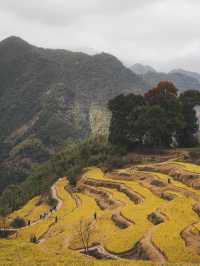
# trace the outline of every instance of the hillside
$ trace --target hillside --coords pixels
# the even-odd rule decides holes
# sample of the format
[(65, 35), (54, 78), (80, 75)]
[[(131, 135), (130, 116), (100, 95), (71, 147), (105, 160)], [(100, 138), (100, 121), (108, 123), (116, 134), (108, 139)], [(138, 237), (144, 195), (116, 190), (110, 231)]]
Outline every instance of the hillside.
[(89, 132), (88, 115), (91, 103), (105, 104), (111, 98), (120, 93), (135, 92), (142, 93), (147, 86), (140, 77), (133, 74), (129, 69), (125, 68), (119, 60), (113, 56), (104, 53), (93, 56), (81, 53), (76, 53), (68, 51), (44, 49), (35, 47), (16, 37), (10, 37), (0, 43), (0, 108), (1, 113), (0, 126), (0, 137), (1, 141), (11, 144), (20, 142), (30, 136), (36, 136), (49, 145), (57, 144), (69, 137), (83, 137)]
[[(0, 156), (1, 166), (0, 177), (1, 187), (10, 182), (14, 183), (18, 180), (22, 180), (27, 176), (27, 172), (31, 167), (32, 163), (40, 163), (47, 160), (50, 156), (58, 151), (65, 141), (83, 138), (96, 128), (97, 120), (106, 113), (105, 107), (106, 107), (108, 100), (121, 93), (135, 92), (136, 93), (143, 93), (148, 86), (140, 77), (134, 74), (121, 63), (118, 59), (111, 55), (103, 53), (92, 56), (86, 54), (62, 50), (57, 50), (45, 49), (36, 47), (17, 37), (11, 37), (0, 42), (0, 130)], [(99, 119), (103, 122), (97, 125), (97, 128), (103, 127), (109, 123), (104, 119)]]
[[(200, 259), (199, 246), (200, 242), (199, 231), (199, 214), (200, 194), (199, 189), (200, 167), (194, 164), (182, 162), (182, 158), (174, 154), (169, 157), (160, 157), (161, 162), (150, 162), (138, 165), (131, 165), (127, 168), (104, 172), (99, 168), (92, 167), (86, 170), (75, 189), (71, 188), (66, 178), (60, 178), (52, 187), (52, 194), (58, 201), (57, 209), (52, 212), (49, 206), (40, 201), (39, 197), (34, 198), (21, 209), (9, 215), (6, 220), (7, 225), (16, 217), (24, 217), (26, 221), (30, 220), (30, 225), (19, 229), (8, 229), (9, 240), (0, 240), (1, 246), (1, 262), (5, 265), (18, 265), (15, 260), (17, 255), (19, 265), (35, 265), (39, 263), (46, 265), (100, 265), (190, 265), (199, 265)], [(31, 236), (35, 236), (37, 243), (30, 243)], [(46, 218), (39, 218), (46, 211)], [(88, 248), (86, 257), (85, 251), (86, 245)], [(89, 239), (87, 244), (84, 240)]]
[(172, 73), (180, 73), (196, 79), (200, 82), (200, 74), (196, 72), (189, 71), (182, 69), (175, 69), (169, 72)]
[(130, 67), (130, 68), (134, 73), (139, 75), (143, 75), (149, 72), (156, 72), (156, 71), (153, 67), (146, 65), (144, 65), (137, 63)]

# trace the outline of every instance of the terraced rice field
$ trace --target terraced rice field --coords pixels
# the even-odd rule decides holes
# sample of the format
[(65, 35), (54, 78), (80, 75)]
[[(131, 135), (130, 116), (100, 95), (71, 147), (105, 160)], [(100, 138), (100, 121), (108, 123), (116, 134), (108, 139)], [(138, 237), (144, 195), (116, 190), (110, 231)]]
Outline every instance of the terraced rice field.
[[(54, 186), (54, 193), (59, 202), (57, 210), (53, 212), (49, 211), (50, 207), (46, 204), (38, 204), (39, 197), (34, 198), (21, 209), (11, 214), (7, 218), (8, 223), (16, 217), (19, 216), (31, 221), (31, 225), (20, 229), (8, 240), (0, 240), (0, 265), (135, 265), (200, 265), (200, 190), (198, 186), (200, 179), (200, 167), (196, 165), (173, 161), (161, 163), (135, 166), (120, 170), (116, 170), (105, 174), (100, 168), (87, 168), (76, 189), (71, 189), (66, 178), (59, 179)], [(37, 237), (37, 244), (30, 243), (30, 238), (33, 234)], [(45, 219), (40, 219), (40, 215), (44, 212), (48, 213)], [(87, 228), (89, 228), (88, 238), (86, 239)]]

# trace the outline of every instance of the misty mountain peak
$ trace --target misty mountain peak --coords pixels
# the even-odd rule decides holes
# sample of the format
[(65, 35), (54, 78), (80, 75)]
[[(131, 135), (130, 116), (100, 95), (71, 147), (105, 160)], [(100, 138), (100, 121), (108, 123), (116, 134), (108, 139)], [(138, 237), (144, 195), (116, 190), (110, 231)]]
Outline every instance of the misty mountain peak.
[(29, 45), (28, 42), (27, 42), (21, 38), (17, 36), (11, 36), (7, 38), (0, 42), (0, 46), (9, 45), (27, 45), (25, 46)]
[(156, 70), (152, 67), (147, 65), (143, 65), (139, 63), (134, 64), (130, 69), (134, 72), (134, 73), (139, 75), (143, 75), (149, 72), (156, 72)]

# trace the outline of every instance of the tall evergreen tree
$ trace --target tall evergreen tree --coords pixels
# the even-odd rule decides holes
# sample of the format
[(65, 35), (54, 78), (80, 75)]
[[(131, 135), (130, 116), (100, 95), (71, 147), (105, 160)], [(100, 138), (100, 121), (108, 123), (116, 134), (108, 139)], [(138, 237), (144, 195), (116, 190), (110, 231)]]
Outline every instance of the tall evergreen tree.
[(112, 117), (110, 126), (110, 130), (109, 139), (112, 144), (122, 145), (126, 146), (129, 144), (129, 140), (128, 135), (129, 135), (128, 128), (128, 116), (132, 109), (145, 104), (144, 98), (140, 95), (129, 94), (125, 96), (124, 95), (120, 95), (109, 101), (109, 108), (112, 113)]
[(184, 117), (185, 123), (185, 125), (182, 130), (179, 131), (177, 136), (180, 146), (187, 147), (195, 145), (196, 141), (194, 134), (198, 131), (198, 120), (196, 116), (196, 113), (194, 108), (199, 105), (200, 105), (200, 92), (198, 91), (193, 90), (189, 90), (180, 94), (179, 100), (181, 104), (182, 108), (182, 112)]

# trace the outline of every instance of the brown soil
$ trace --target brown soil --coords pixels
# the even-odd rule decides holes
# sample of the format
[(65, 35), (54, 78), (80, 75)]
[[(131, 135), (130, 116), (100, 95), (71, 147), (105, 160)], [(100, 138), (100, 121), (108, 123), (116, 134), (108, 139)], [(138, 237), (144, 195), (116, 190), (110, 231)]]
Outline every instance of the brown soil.
[(172, 177), (173, 177), (173, 179), (181, 182), (187, 185), (196, 189), (200, 189), (200, 174), (190, 172), (180, 168), (181, 167), (175, 166), (173, 167), (172, 165), (165, 163), (163, 164), (150, 164), (143, 167), (144, 166), (138, 166), (137, 168), (138, 170), (156, 172), (160, 172), (164, 174), (166, 174)]
[(194, 205), (193, 204), (193, 209), (197, 214), (200, 218), (200, 204), (198, 203)]
[(154, 212), (148, 215), (148, 220), (155, 225), (157, 225), (161, 223), (163, 223), (167, 220), (168, 220), (167, 216), (166, 215), (162, 213), (157, 211), (158, 212)]
[(91, 247), (89, 247), (87, 254), (84, 249), (80, 250), (78, 250), (82, 253), (89, 256), (95, 257), (97, 259), (101, 259), (99, 260), (104, 259), (104, 260), (107, 259), (118, 259), (118, 257), (107, 251), (100, 245), (98, 244), (99, 245), (94, 245)]
[(87, 185), (83, 183), (80, 183), (78, 186), (78, 190), (83, 193), (85, 193), (94, 197), (95, 198), (97, 203), (102, 210), (109, 209), (113, 209), (117, 208), (122, 205), (122, 203), (118, 201), (113, 198), (111, 193), (108, 192), (101, 189), (98, 189), (94, 187)]
[[(162, 181), (162, 186), (158, 185), (161, 181), (160, 179), (155, 177), (151, 174), (147, 174), (139, 171), (132, 171), (132, 175), (129, 176), (128, 179), (126, 177), (126, 180), (131, 180), (138, 182), (138, 183), (146, 188), (148, 188), (151, 192), (157, 196), (162, 198), (162, 194), (165, 190), (169, 190), (168, 182)], [(117, 173), (118, 172), (114, 172), (107, 176), (110, 178), (116, 180), (124, 180), (123, 176)]]
[(18, 229), (8, 229), (10, 228), (2, 229), (1, 227), (0, 232), (0, 238), (13, 238), (14, 235), (15, 237), (16, 233), (17, 235)]
[(132, 225), (133, 224), (135, 223), (131, 221), (124, 216), (123, 217), (122, 213), (116, 213), (112, 215), (112, 219), (113, 221), (116, 225), (117, 226), (121, 229), (125, 229)]
[(162, 265), (166, 264), (167, 260), (167, 259), (163, 252), (153, 243), (152, 238), (152, 233), (154, 229), (155, 228), (153, 228), (146, 232), (146, 233), (141, 240), (137, 242), (135, 246), (130, 250), (120, 254), (116, 254), (118, 257), (126, 259), (145, 260), (150, 260), (157, 265)]
[(85, 254), (96, 258), (99, 259), (116, 259), (120, 258), (132, 260), (150, 260), (156, 265), (165, 265), (167, 261), (167, 259), (164, 253), (154, 244), (152, 240), (152, 236), (153, 228), (152, 228), (145, 234), (141, 240), (137, 242), (133, 248), (125, 252), (121, 253), (114, 253), (107, 250), (99, 244), (94, 245), (88, 249), (88, 250), (87, 254), (86, 254), (84, 249), (78, 251)]
[[(153, 173), (146, 173), (141, 171), (133, 170), (132, 169), (132, 174), (133, 175), (129, 176), (129, 180), (132, 180), (137, 182), (146, 188), (147, 188), (153, 193), (157, 196), (169, 201), (174, 199), (177, 196), (174, 194), (169, 192), (176, 192), (180, 193), (186, 197), (190, 197), (195, 200), (195, 201), (200, 202), (200, 196), (194, 192), (191, 191), (184, 188), (178, 187), (177, 186), (172, 183), (174, 182), (168, 183), (168, 182), (164, 180), (160, 180), (159, 178), (154, 176)], [(120, 180), (123, 178), (116, 172), (115, 172), (108, 176), (109, 177), (116, 180)], [(158, 182), (158, 181), (162, 181), (164, 185), (160, 186), (151, 185), (154, 184)]]
[(182, 160), (186, 158), (188, 158), (188, 152), (184, 150), (178, 149), (176, 150), (169, 150), (153, 152), (145, 152), (139, 153), (133, 152), (135, 153), (130, 153), (124, 157), (131, 163), (129, 164), (133, 164), (144, 163), (152, 162), (156, 163), (170, 161), (178, 160)]
[(196, 223), (193, 223), (185, 228), (180, 234), (182, 238), (185, 242), (186, 246), (191, 247), (199, 256), (200, 254), (200, 234), (198, 230), (194, 230), (194, 227)]
[(118, 183), (109, 181), (98, 180), (92, 179), (86, 179), (85, 181), (84, 179), (84, 184), (86, 184), (90, 186), (97, 187), (102, 187), (115, 189), (120, 192), (124, 193), (128, 198), (136, 204), (142, 203), (144, 199), (144, 197), (138, 193), (134, 191), (130, 188), (126, 186), (126, 185), (122, 183)]
[(153, 180), (151, 183), (151, 185), (159, 187), (165, 187), (166, 185), (163, 181), (157, 180)]
[(166, 192), (162, 192), (161, 194), (161, 198), (168, 201), (171, 201), (177, 197), (176, 195), (167, 191)]

